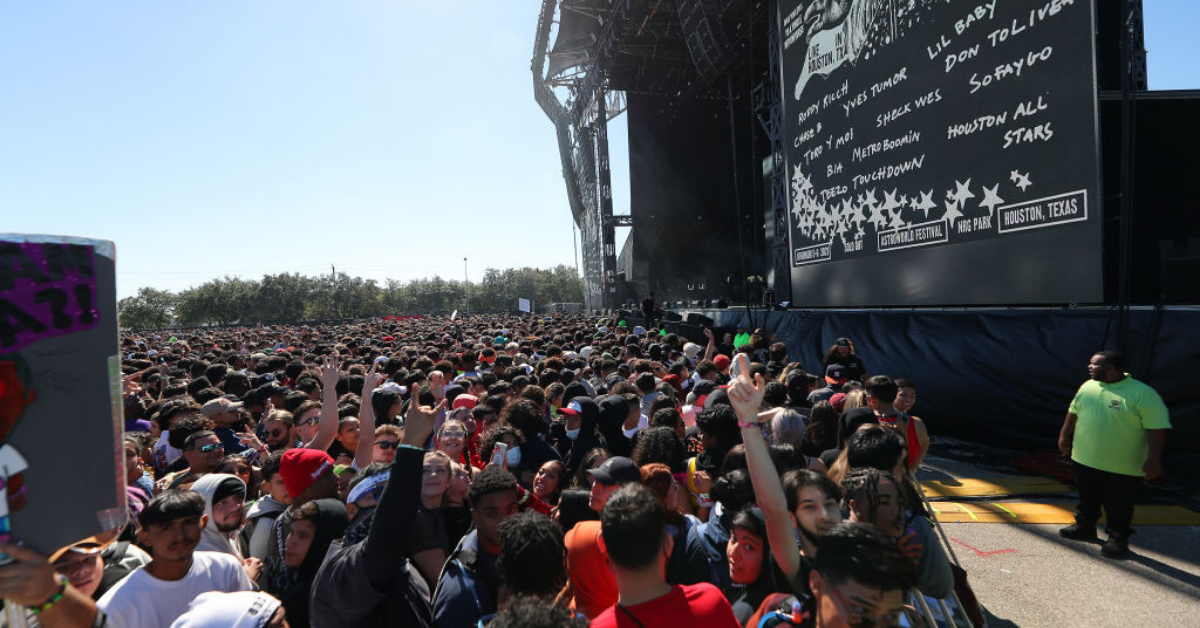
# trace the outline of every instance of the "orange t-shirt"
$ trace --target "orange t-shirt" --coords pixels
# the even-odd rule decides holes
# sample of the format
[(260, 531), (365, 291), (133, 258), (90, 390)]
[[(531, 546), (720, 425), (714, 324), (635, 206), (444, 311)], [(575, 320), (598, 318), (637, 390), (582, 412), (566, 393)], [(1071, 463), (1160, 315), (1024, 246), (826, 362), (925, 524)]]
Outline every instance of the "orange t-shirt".
[(600, 543), (601, 525), (600, 521), (585, 521), (577, 524), (564, 538), (567, 551), (567, 566), (572, 587), (574, 591), (573, 610), (582, 613), (590, 620), (617, 603), (619, 594), (615, 578), (608, 564), (608, 558)]

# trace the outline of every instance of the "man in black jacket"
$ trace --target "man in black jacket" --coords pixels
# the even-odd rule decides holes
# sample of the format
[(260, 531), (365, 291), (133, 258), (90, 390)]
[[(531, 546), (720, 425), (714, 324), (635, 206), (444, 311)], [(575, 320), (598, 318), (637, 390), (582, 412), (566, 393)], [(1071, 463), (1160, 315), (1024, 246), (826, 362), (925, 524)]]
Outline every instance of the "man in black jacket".
[[(378, 500), (368, 534), (365, 539), (334, 551), (320, 568), (312, 586), (311, 624), (314, 628), (396, 626), (429, 627), (433, 626), (429, 603), (429, 591), (419, 573), (407, 565), (407, 545), (420, 501), (424, 445), (432, 434), (436, 414), (446, 406), (444, 400), (434, 408), (411, 404), (406, 417), (404, 434), (391, 468), (391, 475)], [(363, 391), (373, 391), (384, 378), (373, 370), (366, 375)]]

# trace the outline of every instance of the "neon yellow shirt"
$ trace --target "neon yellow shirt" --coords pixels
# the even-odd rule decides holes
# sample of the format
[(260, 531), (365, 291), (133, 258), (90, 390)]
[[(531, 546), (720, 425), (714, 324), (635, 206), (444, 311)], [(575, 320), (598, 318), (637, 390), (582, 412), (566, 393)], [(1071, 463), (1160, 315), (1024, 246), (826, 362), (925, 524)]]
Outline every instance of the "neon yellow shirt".
[(1078, 416), (1072, 447), (1072, 459), (1086, 466), (1114, 473), (1141, 477), (1149, 452), (1147, 429), (1170, 429), (1169, 413), (1159, 394), (1146, 384), (1127, 376), (1124, 380), (1110, 384), (1091, 379), (1082, 385), (1070, 405), (1069, 412)]

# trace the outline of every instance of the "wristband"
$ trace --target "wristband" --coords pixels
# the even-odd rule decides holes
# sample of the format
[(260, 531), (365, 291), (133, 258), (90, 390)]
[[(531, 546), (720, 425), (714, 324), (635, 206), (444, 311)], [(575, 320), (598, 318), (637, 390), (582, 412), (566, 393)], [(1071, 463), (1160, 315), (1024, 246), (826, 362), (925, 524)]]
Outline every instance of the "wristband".
[(738, 420), (738, 426), (743, 429), (754, 428), (763, 428), (762, 424), (757, 422), (749, 422)]
[(29, 610), (36, 615), (48, 610), (61, 600), (64, 596), (67, 584), (67, 580), (65, 576), (56, 573), (55, 577), (58, 582), (58, 589), (44, 602), (37, 606), (30, 607)]
[(404, 444), (402, 443), (397, 446), (400, 448), (408, 449), (424, 453), (426, 451), (424, 448), (409, 444)]

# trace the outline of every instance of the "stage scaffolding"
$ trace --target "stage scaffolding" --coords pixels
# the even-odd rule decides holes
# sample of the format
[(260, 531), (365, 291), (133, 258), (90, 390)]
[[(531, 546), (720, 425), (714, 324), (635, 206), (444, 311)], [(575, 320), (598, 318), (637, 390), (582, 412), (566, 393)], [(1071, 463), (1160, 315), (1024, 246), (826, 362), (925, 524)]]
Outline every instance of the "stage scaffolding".
[[(769, 134), (773, 128), (778, 136), (778, 86), (765, 84), (777, 82), (778, 61), (757, 76), (751, 76), (756, 38), (760, 59), (766, 59), (768, 17), (774, 4), (767, 1), (727, 0), (544, 0), (538, 23), (531, 66), (535, 99), (555, 127), (571, 213), (581, 232), (586, 308), (592, 310), (612, 308), (618, 304), (619, 284), (615, 227), (636, 227), (633, 216), (613, 214), (607, 123), (627, 109), (626, 92), (680, 99), (703, 98), (717, 100), (766, 97), (763, 110), (754, 110), (772, 146), (782, 140)], [(763, 227), (744, 220), (738, 229), (748, 233)], [(773, 273), (782, 279), (780, 286), (787, 287), (787, 271)], [(781, 235), (786, 249), (786, 229), (775, 229), (776, 238)]]

